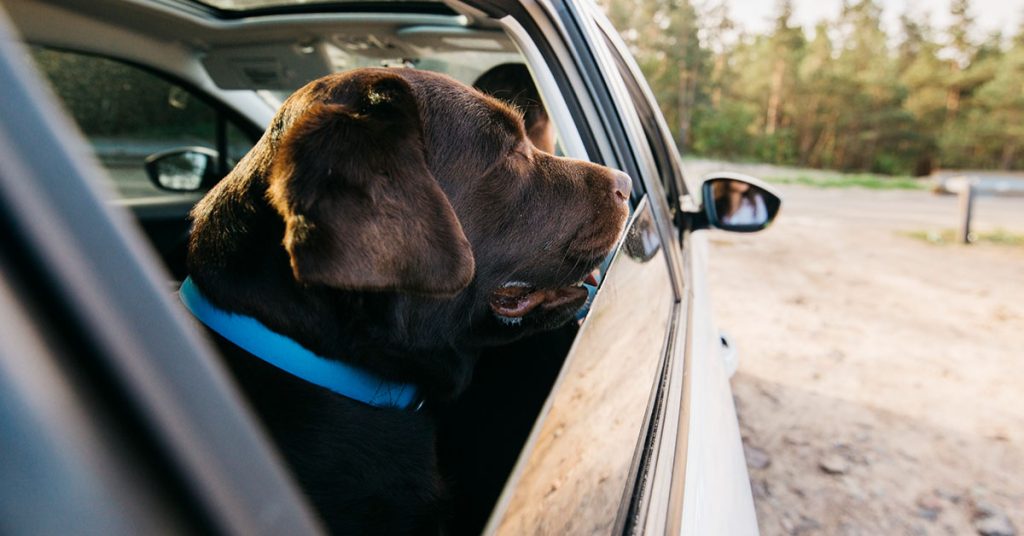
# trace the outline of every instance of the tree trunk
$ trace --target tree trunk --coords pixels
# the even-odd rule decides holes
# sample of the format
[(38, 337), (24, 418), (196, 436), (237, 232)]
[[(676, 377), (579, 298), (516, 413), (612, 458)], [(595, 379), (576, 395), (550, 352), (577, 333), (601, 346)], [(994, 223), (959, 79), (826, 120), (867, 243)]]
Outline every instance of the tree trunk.
[[(824, 160), (822, 155), (836, 152), (836, 146), (838, 115), (837, 111), (829, 115), (821, 134), (811, 153), (812, 155), (811, 161), (812, 167), (824, 167)], [(830, 163), (830, 167), (836, 166), (834, 161)]]
[(951, 77), (954, 81), (947, 89), (946, 99), (947, 121), (951, 121), (956, 118), (960, 106), (961, 94), (961, 89), (959, 83), (955, 82), (960, 71), (959, 65), (953, 60), (950, 64)]
[(960, 106), (960, 101), (961, 97), (959, 88), (955, 86), (947, 90), (946, 100), (947, 120), (951, 121), (955, 119)]
[(678, 126), (679, 138), (678, 142), (680, 147), (686, 147), (688, 144), (688, 135), (690, 127), (692, 113), (693, 95), (692, 95), (695, 83), (695, 77), (690, 76), (689, 70), (684, 68), (679, 70), (678, 84), (677, 88), (678, 94)]
[(785, 62), (780, 58), (775, 61), (773, 69), (767, 112), (765, 130), (766, 135), (771, 135), (775, 132), (779, 122), (779, 110), (781, 102), (781, 98), (783, 78), (785, 67)]
[(1014, 162), (1017, 150), (1017, 145), (1013, 142), (1009, 142), (1004, 145), (1001, 156), (1000, 169), (1005, 170), (1011, 169)]
[(724, 53), (720, 53), (716, 55), (711, 78), (714, 84), (714, 88), (712, 91), (711, 100), (712, 108), (716, 110), (720, 109), (722, 93), (722, 87), (726, 81), (721, 80), (724, 72), (726, 58)]

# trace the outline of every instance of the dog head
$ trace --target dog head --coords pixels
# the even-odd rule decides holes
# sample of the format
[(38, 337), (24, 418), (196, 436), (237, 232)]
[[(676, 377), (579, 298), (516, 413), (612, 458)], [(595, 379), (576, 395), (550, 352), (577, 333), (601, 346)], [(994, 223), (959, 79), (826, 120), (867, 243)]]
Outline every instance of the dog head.
[(269, 198), (287, 226), (283, 240), (295, 279), (304, 284), (359, 291), (396, 291), (427, 295), (450, 296), (469, 285), (475, 270), (471, 247), (450, 202), (429, 169), (417, 104), (406, 81), (383, 73), (368, 73), (319, 83), (285, 103), (285, 108), (300, 107), (278, 146), (269, 175)]
[(449, 297), (469, 289), (504, 324), (550, 327), (569, 319), (587, 296), (578, 286), (614, 246), (626, 217), (630, 183), (624, 174), (585, 162), (551, 156), (533, 148), (516, 111), (446, 77), (424, 71), (380, 70), (355, 71), (313, 83), (284, 105), (295, 117), (282, 137), (269, 174), (269, 198), (287, 225), (284, 240), (295, 278), (301, 283), (347, 290), (387, 290), (426, 296)]
[[(257, 146), (192, 212), (195, 222), (190, 251), (190, 269), (200, 285), (216, 272), (222, 285), (246, 285), (244, 301), (211, 288), (216, 302), (256, 316), (317, 349), (335, 328), (313, 319), (301, 327), (287, 324), (303, 308), (323, 318), (342, 297), (359, 296), (359, 306), (376, 310), (372, 322), (389, 324), (373, 336), (378, 346), (383, 338), (397, 339), (395, 355), (403, 345), (428, 351), (439, 346), (464, 348), (508, 341), (531, 331), (555, 327), (571, 319), (588, 296), (580, 284), (615, 246), (627, 216), (631, 182), (625, 174), (591, 163), (553, 156), (533, 148), (517, 110), (441, 74), (405, 69), (358, 69), (317, 80), (290, 96)], [(270, 311), (267, 301), (290, 301)]]

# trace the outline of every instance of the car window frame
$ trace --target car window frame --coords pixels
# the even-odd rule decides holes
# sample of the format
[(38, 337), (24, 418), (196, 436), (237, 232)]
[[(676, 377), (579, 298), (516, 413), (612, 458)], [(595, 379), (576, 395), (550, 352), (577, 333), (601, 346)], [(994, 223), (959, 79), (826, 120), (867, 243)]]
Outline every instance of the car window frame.
[(671, 251), (666, 257), (672, 273), (673, 291), (678, 301), (683, 299), (683, 272), (680, 262), (678, 232), (672, 224), (673, 218), (658, 172), (658, 168), (634, 102), (597, 23), (604, 15), (596, 4), (571, 0), (538, 0), (553, 5), (568, 22), (566, 27), (575, 27), (576, 31), (568, 35), (577, 48), (587, 52), (580, 58), (599, 93), (606, 96), (604, 112), (612, 116), (608, 123), (616, 132), (614, 139), (619, 146), (619, 152), (628, 156), (634, 164), (634, 171), (629, 171), (635, 182), (642, 182), (650, 200), (664, 243)]
[[(562, 20), (539, 2), (511, 0), (463, 0), (466, 6), (479, 9), (492, 18), (502, 23), (504, 29), (520, 48), (532, 71), (543, 69), (552, 76), (542, 76), (542, 80), (553, 80), (558, 89), (542, 83), (538, 88), (545, 102), (564, 103), (572, 125), (557, 125), (559, 129), (575, 128), (589, 161), (619, 169), (634, 177), (639, 173), (636, 164), (621, 149), (622, 144), (613, 139), (617, 131), (609, 122), (611, 118), (602, 109), (594, 95), (597, 88), (592, 87), (592, 79), (578, 68), (578, 52), (562, 37), (566, 31)], [(634, 181), (633, 188), (634, 202), (645, 193), (643, 185)], [(563, 110), (556, 110), (551, 113), (560, 114)], [(579, 158), (585, 155), (571, 155)]]
[[(215, 132), (213, 138), (214, 149), (223, 154), (219, 154), (219, 164), (228, 172), (227, 160), (229, 156), (222, 145), (228, 143), (228, 123), (232, 125), (254, 146), (263, 134), (265, 128), (190, 81), (153, 66), (115, 55), (65, 46), (58, 46), (36, 42), (28, 42), (28, 46), (61, 53), (73, 54), (115, 62), (136, 69), (184, 90), (208, 107), (216, 114)], [(116, 196), (111, 200), (122, 206), (152, 211), (154, 206), (176, 206), (197, 201), (196, 194), (189, 192), (173, 192), (167, 191), (157, 195), (136, 198)], [(58, 95), (56, 100), (63, 105)], [(72, 119), (73, 124), (78, 127), (77, 123)], [(44, 82), (50, 82), (43, 76)]]
[(667, 125), (642, 72), (619, 34), (615, 31), (607, 17), (598, 17), (597, 22), (611, 54), (636, 108), (659, 172), (667, 197), (666, 199), (674, 216), (679, 211), (681, 198), (689, 193), (684, 179), (679, 152), (673, 144), (667, 142), (673, 139)]

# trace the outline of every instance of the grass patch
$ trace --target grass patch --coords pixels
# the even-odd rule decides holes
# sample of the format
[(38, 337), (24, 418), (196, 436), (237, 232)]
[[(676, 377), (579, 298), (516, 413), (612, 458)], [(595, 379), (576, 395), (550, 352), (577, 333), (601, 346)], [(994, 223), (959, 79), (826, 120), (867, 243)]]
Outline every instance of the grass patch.
[[(971, 232), (971, 243), (984, 243), (1007, 246), (1013, 246), (1024, 247), (1024, 234), (1011, 232), (1001, 228), (998, 228), (992, 231), (980, 232)], [(956, 231), (949, 229), (939, 231), (915, 231), (906, 233), (907, 236), (930, 243), (939, 245), (958, 244), (959, 240)]]
[(831, 176), (818, 176), (800, 175), (793, 177), (770, 177), (766, 179), (770, 182), (780, 184), (790, 184), (826, 188), (851, 188), (855, 187), (879, 190), (918, 190), (927, 188), (927, 181), (917, 180), (907, 176), (883, 176), (864, 173), (866, 174), (850, 174)]

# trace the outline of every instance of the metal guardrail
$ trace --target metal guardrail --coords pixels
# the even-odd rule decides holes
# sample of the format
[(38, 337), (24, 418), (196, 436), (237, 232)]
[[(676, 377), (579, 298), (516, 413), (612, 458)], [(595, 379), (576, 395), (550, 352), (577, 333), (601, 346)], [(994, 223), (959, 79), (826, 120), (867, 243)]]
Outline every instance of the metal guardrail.
[(962, 194), (970, 186), (980, 194), (1015, 197), (1024, 197), (1024, 175), (1018, 176), (1011, 176), (988, 174), (961, 174), (938, 179), (937, 191), (958, 194)]
[(957, 236), (959, 241), (965, 244), (971, 243), (971, 221), (973, 214), (974, 198), (979, 195), (985, 195), (1007, 197), (1024, 197), (1024, 177), (1010, 176), (1002, 176), (992, 173), (981, 173), (977, 174), (965, 174), (939, 178), (939, 191), (954, 193), (959, 196), (959, 222)]

